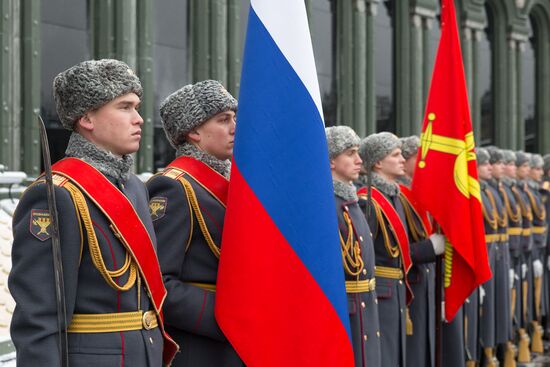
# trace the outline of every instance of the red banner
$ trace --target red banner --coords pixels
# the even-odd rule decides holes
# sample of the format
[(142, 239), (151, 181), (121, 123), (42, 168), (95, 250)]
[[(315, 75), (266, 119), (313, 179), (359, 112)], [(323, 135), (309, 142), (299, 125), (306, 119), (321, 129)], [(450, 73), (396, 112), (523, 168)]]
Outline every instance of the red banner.
[(459, 38), (453, 1), (442, 0), (442, 24), (441, 37), (435, 63), (422, 131), (421, 140), (412, 187), (415, 196), (420, 204), (431, 214), (441, 227), (451, 246), (447, 246), (445, 254), (445, 318), (450, 321), (473, 290), (492, 276), (486, 252), (479, 182), (477, 178), (475, 147)]

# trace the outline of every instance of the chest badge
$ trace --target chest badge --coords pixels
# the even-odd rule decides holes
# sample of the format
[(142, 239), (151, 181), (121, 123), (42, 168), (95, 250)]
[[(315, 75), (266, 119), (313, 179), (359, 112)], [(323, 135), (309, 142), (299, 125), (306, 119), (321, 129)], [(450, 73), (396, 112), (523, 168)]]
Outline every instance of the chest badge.
[(165, 197), (155, 197), (150, 200), (149, 204), (150, 214), (153, 221), (157, 220), (163, 217), (165, 214), (167, 203), (167, 198)]
[(45, 241), (52, 237), (50, 233), (51, 229), (51, 218), (48, 210), (34, 209), (31, 211), (30, 224), (30, 230), (31, 234), (41, 241)]

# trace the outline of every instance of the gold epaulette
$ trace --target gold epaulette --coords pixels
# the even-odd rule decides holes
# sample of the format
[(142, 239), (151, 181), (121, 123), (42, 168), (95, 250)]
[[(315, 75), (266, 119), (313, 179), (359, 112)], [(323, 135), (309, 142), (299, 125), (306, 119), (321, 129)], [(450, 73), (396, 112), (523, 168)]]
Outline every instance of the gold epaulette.
[(349, 293), (361, 293), (374, 291), (376, 287), (376, 280), (377, 279), (374, 278), (366, 280), (351, 281), (347, 281), (345, 282), (346, 292)]
[(403, 272), (400, 268), (396, 268), (379, 266), (377, 265), (375, 269), (375, 276), (378, 277), (393, 279), (403, 279)]

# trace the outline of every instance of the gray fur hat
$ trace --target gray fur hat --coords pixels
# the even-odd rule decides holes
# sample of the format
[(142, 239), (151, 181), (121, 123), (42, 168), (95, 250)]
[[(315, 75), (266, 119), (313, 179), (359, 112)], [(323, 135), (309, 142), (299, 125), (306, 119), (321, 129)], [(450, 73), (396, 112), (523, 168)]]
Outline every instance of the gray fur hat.
[(347, 126), (337, 126), (329, 127), (325, 128), (326, 135), (329, 154), (329, 158), (332, 159), (351, 147), (358, 147), (360, 143), (360, 138), (353, 129)]
[(533, 153), (532, 155), (531, 153), (530, 166), (533, 168), (543, 168), (544, 164), (544, 162), (543, 157), (539, 154)]
[(363, 162), (364, 167), (369, 170), (378, 162), (383, 159), (394, 150), (397, 148), (401, 148), (401, 142), (397, 136), (389, 132), (379, 132), (381, 133), (372, 134), (363, 139), (360, 144), (359, 153)]
[(184, 142), (188, 133), (217, 114), (231, 110), (236, 112), (238, 106), (237, 101), (218, 81), (210, 80), (206, 80), (193, 84), (186, 85), (170, 95), (160, 104), (160, 112), (164, 130), (171, 145), (175, 147)]
[(490, 161), (489, 159), (490, 164), (503, 163), (504, 163), (504, 157), (501, 149), (500, 149), (495, 146), (487, 146), (486, 149), (490, 157)]
[(530, 165), (530, 157), (528, 153), (522, 151), (518, 151), (514, 154), (516, 154), (516, 166), (519, 167), (526, 163), (529, 163)]
[(544, 162), (543, 166), (543, 170), (545, 174), (550, 170), (550, 154), (547, 154), (543, 156), (543, 160)]
[(514, 163), (515, 165), (516, 159), (516, 155), (514, 151), (505, 149), (503, 151), (502, 149), (503, 158), (503, 162), (506, 164)]
[(53, 91), (57, 112), (63, 127), (73, 131), (75, 122), (87, 112), (99, 108), (118, 97), (132, 92), (141, 98), (142, 94), (142, 87), (139, 79), (131, 68), (124, 62), (112, 59), (103, 59), (99, 60), (91, 60), (82, 62), (58, 74), (55, 78), (53, 84)]
[(477, 147), (476, 150), (476, 157), (477, 165), (479, 166), (490, 162), (490, 155), (486, 148)]
[(418, 153), (418, 149), (420, 145), (420, 140), (418, 136), (414, 135), (412, 136), (399, 138), (402, 144), (401, 148), (403, 157), (406, 160)]

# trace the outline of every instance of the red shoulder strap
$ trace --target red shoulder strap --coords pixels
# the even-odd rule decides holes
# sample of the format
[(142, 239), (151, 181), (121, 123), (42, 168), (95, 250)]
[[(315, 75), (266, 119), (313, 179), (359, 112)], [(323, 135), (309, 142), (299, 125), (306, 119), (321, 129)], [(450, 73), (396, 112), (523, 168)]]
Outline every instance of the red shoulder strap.
[(424, 231), (427, 235), (431, 235), (433, 233), (433, 229), (430, 220), (429, 220), (427, 211), (422, 208), (418, 202), (417, 202), (411, 189), (406, 186), (401, 184), (400, 187), (401, 192), (404, 198), (410, 205), (414, 212), (420, 220), (422, 224)]
[(374, 187), (372, 187), (372, 198), (379, 206), (383, 214), (388, 221), (391, 230), (397, 240), (402, 258), (405, 274), (407, 274), (412, 264), (409, 248), (409, 242), (406, 230), (402, 221), (392, 203), (378, 190)]
[[(121, 241), (139, 268), (152, 299), (156, 312), (161, 320), (161, 325), (163, 319), (161, 311), (163, 303), (167, 293), (163, 283), (160, 267), (150, 235), (127, 197), (104, 176), (92, 166), (82, 160), (75, 158), (66, 158), (52, 165), (52, 172), (66, 177), (81, 189), (84, 194), (100, 209), (109, 220), (115, 229), (121, 236)], [(177, 345), (164, 331), (163, 325), (161, 326), (165, 339), (165, 360), (171, 360), (177, 351)]]
[(226, 178), (214, 170), (204, 163), (194, 158), (186, 156), (181, 156), (173, 161), (167, 166), (166, 170), (172, 168), (176, 168), (183, 171), (191, 176), (225, 206), (227, 202), (227, 197), (229, 182)]

